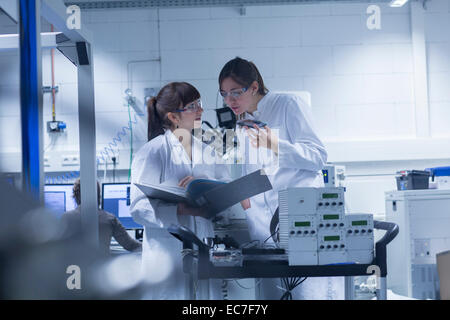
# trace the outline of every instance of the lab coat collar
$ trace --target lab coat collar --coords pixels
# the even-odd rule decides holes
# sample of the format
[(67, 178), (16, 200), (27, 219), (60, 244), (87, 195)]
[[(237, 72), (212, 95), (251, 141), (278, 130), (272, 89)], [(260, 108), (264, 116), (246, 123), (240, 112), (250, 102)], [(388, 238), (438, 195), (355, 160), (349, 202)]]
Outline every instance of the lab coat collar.
[(269, 99), (267, 98), (271, 93), (269, 92), (258, 102), (257, 109), (252, 115), (246, 112), (245, 117), (247, 119), (257, 120), (261, 119), (261, 117), (265, 112), (266, 107), (267, 109), (267, 103), (265, 102)]

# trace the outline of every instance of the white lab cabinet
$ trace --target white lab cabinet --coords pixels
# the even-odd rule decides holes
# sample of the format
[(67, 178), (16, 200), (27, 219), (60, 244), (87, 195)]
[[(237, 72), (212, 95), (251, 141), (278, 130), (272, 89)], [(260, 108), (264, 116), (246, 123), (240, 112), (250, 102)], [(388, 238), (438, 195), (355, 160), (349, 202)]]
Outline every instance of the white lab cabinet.
[(420, 299), (439, 299), (439, 282), (436, 264), (436, 254), (450, 249), (450, 190), (423, 190), (390, 191), (385, 193), (386, 215), (386, 221), (398, 224), (400, 232), (388, 247), (387, 254), (387, 280), (388, 288), (398, 294)]

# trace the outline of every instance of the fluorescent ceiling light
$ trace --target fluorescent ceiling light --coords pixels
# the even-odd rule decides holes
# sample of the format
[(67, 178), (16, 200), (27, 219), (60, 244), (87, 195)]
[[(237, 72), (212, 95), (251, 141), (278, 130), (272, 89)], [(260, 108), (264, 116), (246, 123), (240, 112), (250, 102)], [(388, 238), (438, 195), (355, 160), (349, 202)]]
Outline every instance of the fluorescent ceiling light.
[(390, 3), (390, 7), (399, 7), (403, 6), (407, 1), (408, 3), (408, 0), (392, 0)]
[[(55, 35), (55, 36), (62, 33), (63, 32), (43, 32), (42, 31), (41, 36), (48, 36)], [(19, 34), (0, 34), (0, 38), (4, 38), (19, 37)]]

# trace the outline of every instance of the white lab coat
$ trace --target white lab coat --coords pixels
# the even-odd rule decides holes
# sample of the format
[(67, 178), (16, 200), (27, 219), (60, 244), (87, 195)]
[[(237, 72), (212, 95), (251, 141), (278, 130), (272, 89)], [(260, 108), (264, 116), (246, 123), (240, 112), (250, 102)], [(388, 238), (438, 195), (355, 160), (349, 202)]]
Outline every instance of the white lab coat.
[[(258, 120), (266, 123), (279, 138), (278, 157), (270, 150), (262, 148), (257, 149), (250, 146), (247, 135), (243, 129), (238, 129), (237, 133), (241, 150), (246, 150), (243, 160), (243, 175), (248, 174), (259, 169), (264, 168), (274, 189), (250, 198), (251, 208), (247, 210), (247, 220), (251, 239), (272, 242), (269, 226), (273, 215), (278, 206), (278, 191), (291, 187), (323, 187), (323, 177), (321, 171), (327, 160), (327, 155), (324, 146), (314, 131), (311, 109), (298, 95), (286, 93), (273, 93), (269, 92), (258, 103), (257, 110), (252, 115), (245, 113), (243, 118)], [(343, 293), (336, 294), (340, 289), (340, 282), (332, 278), (316, 278), (308, 279), (300, 285), (299, 290), (294, 290), (294, 298), (310, 299), (343, 298)], [(277, 279), (273, 281), (261, 281), (260, 299), (279, 299), (284, 292), (276, 287), (279, 283)], [(328, 288), (324, 293), (324, 288)]]
[[(176, 212), (176, 205), (154, 199), (149, 200), (133, 183), (146, 183), (157, 184), (169, 181), (176, 185), (183, 177), (192, 176), (196, 178), (202, 178), (215, 179), (223, 181), (229, 180), (230, 176), (224, 165), (205, 164), (199, 155), (213, 152), (211, 148), (207, 146), (197, 139), (193, 138), (192, 156), (194, 160), (191, 162), (181, 143), (171, 131), (167, 130), (164, 135), (159, 136), (146, 143), (135, 155), (132, 165), (131, 203), (130, 210), (133, 219), (144, 226), (144, 234), (142, 256), (143, 273), (151, 288), (145, 298), (150, 299), (184, 299), (188, 297), (185, 292), (185, 275), (182, 270), (182, 243), (165, 229), (172, 224), (180, 224), (189, 228), (201, 239), (214, 236), (212, 223), (208, 220), (201, 217), (185, 216), (178, 216)], [(217, 298), (217, 292), (211, 292), (210, 298)]]

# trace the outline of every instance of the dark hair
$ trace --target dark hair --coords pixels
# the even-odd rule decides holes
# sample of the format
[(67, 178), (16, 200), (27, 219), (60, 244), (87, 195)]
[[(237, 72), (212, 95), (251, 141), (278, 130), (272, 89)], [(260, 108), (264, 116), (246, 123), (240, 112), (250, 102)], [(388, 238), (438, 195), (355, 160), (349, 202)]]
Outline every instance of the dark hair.
[[(81, 204), (81, 194), (80, 179), (78, 178), (75, 182), (73, 188), (73, 197), (75, 200), (78, 206)], [(97, 195), (98, 205), (100, 205), (100, 198), (101, 200), (100, 193), (100, 185), (97, 181)]]
[(241, 85), (245, 87), (249, 87), (256, 80), (259, 86), (258, 93), (264, 96), (267, 94), (268, 90), (265, 86), (261, 75), (255, 64), (253, 62), (243, 59), (239, 57), (236, 57), (225, 64), (220, 73), (219, 78), (219, 88), (224, 79), (229, 77)]
[(180, 105), (184, 106), (189, 103), (200, 98), (200, 93), (195, 87), (188, 83), (184, 82), (173, 82), (166, 85), (161, 89), (156, 97), (152, 97), (148, 102), (147, 106), (148, 116), (148, 139), (149, 141), (158, 136), (164, 133), (164, 129), (170, 128), (172, 124), (166, 115), (170, 112), (174, 112), (181, 107)]

